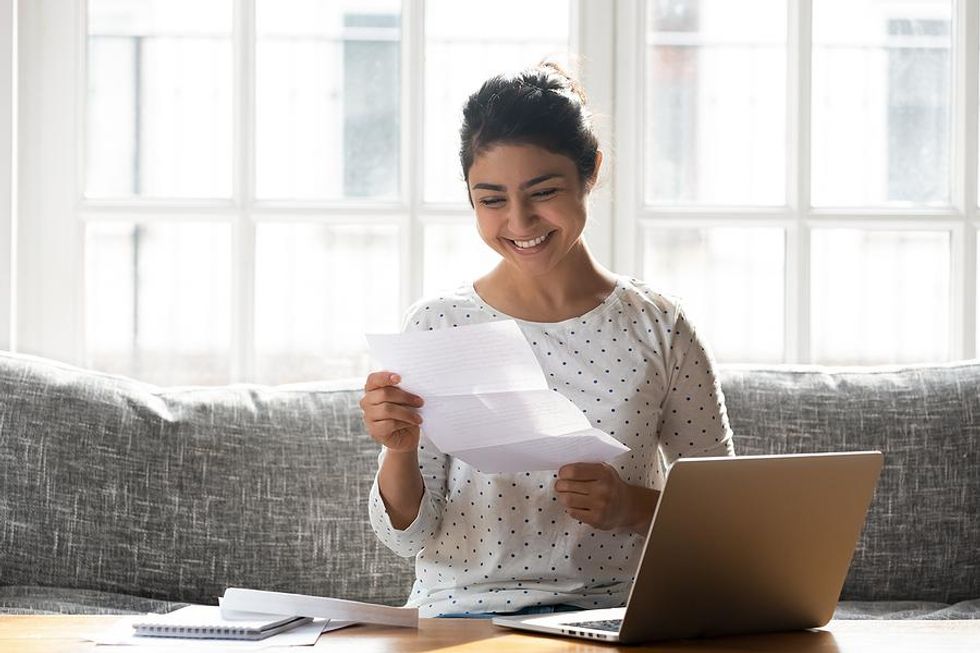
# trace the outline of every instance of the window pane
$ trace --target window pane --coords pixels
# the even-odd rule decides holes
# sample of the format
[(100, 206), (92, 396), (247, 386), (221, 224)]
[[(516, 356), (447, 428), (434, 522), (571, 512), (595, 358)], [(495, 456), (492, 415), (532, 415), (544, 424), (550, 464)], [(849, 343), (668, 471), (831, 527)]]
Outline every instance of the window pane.
[(163, 385), (190, 384), (221, 384), (229, 382), (231, 269), (230, 228), (224, 224), (190, 223), (158, 224), (107, 223), (87, 225), (86, 266), (86, 347), (89, 363), (93, 368)]
[(398, 230), (393, 226), (350, 226), (264, 223), (257, 226), (255, 328), (258, 380), (264, 383), (280, 383), (366, 375), (371, 369), (364, 336), (365, 332), (395, 332), (399, 325), (399, 253)]
[(951, 113), (952, 109), (951, 4), (949, 0), (824, 0), (813, 4), (812, 150), (812, 199), (815, 206), (942, 205), (950, 203)]
[(400, 84), (400, 2), (393, 0), (318, 2), (307, 0), (257, 0), (256, 5), (256, 187), (257, 197), (296, 199), (393, 198), (399, 194)]
[(232, 182), (232, 79), (231, 2), (227, 0), (90, 0), (88, 18), (88, 82), (85, 192), (88, 197), (230, 197)]
[(946, 360), (949, 354), (950, 281), (949, 234), (945, 232), (869, 231), (854, 229), (818, 229), (811, 234), (812, 264), (812, 299), (811, 308), (813, 362), (829, 364), (865, 364), (931, 362)]
[(441, 291), (452, 290), (464, 283), (469, 283), (489, 272), (500, 260), (500, 256), (485, 243), (480, 236), (475, 223), (475, 218), (461, 219), (459, 224), (445, 225), (426, 225), (425, 230), (424, 249), (423, 295), (432, 295)]
[(717, 359), (722, 362), (781, 362), (784, 358), (784, 234), (781, 228), (733, 228), (671, 229), (647, 227), (643, 229), (643, 279), (658, 291), (678, 296), (695, 326)]
[(779, 205), (785, 203), (786, 137), (786, 53), (787, 3), (783, 0), (756, 0), (737, 2), (701, 0), (660, 0), (647, 2), (645, 130), (645, 197), (649, 203), (731, 205)]
[(518, 70), (535, 64), (546, 57), (568, 66), (569, 58), (570, 0), (500, 0), (487, 6), (453, 0), (430, 0), (425, 3), (425, 38), (424, 196), (427, 201), (465, 203), (467, 198), (459, 162), (459, 130), (464, 102), (489, 76)]

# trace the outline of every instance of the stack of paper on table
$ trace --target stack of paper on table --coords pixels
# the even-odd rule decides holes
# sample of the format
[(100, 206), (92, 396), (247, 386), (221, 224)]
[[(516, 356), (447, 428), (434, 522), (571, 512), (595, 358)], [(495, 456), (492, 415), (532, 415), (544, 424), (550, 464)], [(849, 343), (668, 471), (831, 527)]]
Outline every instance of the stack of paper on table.
[(507, 473), (557, 469), (565, 464), (579, 462), (605, 462), (630, 449), (592, 425), (576, 405), (558, 392), (549, 388), (545, 376), (519, 326), (512, 319), (488, 323), (401, 334), (372, 334), (366, 336), (373, 356), (387, 369), (401, 376), (400, 388), (424, 398), (425, 404), (419, 411), (423, 419), (422, 431), (442, 452), (457, 457), (484, 473)]
[[(221, 648), (260, 648), (268, 646), (314, 645), (321, 633), (360, 623), (368, 623), (418, 628), (418, 608), (396, 607), (323, 597), (237, 588), (228, 588), (220, 599), (220, 606), (188, 606), (164, 615), (143, 615), (123, 618), (112, 628), (92, 638), (96, 643), (113, 645), (174, 646), (178, 638), (192, 638), (179, 641), (181, 648), (194, 648), (196, 644), (214, 645), (214, 639), (222, 639)], [(271, 633), (285, 625), (291, 626), (283, 631)]]

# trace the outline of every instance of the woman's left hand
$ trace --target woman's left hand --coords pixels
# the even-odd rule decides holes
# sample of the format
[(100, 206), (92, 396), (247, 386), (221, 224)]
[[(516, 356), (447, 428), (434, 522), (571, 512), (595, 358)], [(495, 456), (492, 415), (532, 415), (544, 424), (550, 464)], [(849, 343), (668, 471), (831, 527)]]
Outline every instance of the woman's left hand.
[(604, 463), (575, 463), (560, 467), (555, 487), (559, 501), (564, 505), (569, 516), (600, 530), (623, 528), (646, 534), (659, 496), (659, 492), (624, 482), (614, 468)]

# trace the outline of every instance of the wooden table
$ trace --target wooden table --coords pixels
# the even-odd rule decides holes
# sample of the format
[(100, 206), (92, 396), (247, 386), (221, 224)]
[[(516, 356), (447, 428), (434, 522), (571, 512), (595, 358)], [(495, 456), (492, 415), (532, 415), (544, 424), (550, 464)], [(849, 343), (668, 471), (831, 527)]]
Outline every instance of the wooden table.
[[(646, 646), (622, 646), (518, 632), (496, 627), (486, 620), (444, 619), (422, 619), (418, 630), (360, 625), (322, 635), (314, 649), (336, 651), (472, 653), (480, 651), (498, 651), (520, 653), (647, 651), (666, 653), (691, 651), (732, 653), (754, 651), (767, 652), (822, 653), (980, 653), (980, 620), (956, 621), (837, 621), (820, 630), (663, 643)], [(109, 626), (116, 617), (100, 616), (32, 616), (0, 615), (0, 653), (44, 653), (136, 651), (133, 647), (98, 647), (84, 638)], [(297, 653), (312, 650), (307, 647), (267, 649)], [(213, 651), (222, 651), (222, 645), (216, 641)]]

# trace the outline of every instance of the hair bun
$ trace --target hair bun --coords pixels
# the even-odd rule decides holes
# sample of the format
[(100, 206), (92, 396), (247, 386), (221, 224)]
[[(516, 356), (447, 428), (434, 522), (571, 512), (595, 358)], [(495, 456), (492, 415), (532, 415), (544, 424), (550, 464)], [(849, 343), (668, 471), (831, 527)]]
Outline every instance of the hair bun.
[(558, 83), (560, 89), (565, 91), (577, 97), (582, 105), (587, 105), (588, 101), (586, 93), (583, 87), (576, 78), (571, 75), (562, 65), (555, 61), (547, 59), (542, 59), (535, 68), (543, 72), (548, 76), (549, 80), (553, 80)]

